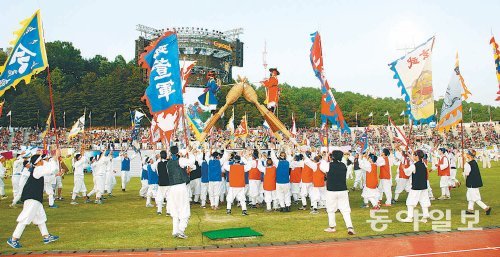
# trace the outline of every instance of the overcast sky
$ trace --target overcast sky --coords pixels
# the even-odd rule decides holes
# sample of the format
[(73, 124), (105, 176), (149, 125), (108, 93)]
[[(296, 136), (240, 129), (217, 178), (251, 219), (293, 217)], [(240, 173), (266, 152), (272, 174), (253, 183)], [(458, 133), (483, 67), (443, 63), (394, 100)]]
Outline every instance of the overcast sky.
[(296, 86), (319, 87), (319, 82), (313, 74), (309, 60), (310, 39), (309, 34), (317, 30), (321, 33), (326, 74), (331, 86), (340, 91), (351, 91), (379, 97), (399, 97), (399, 92), (387, 64), (405, 54), (402, 49), (418, 45), (435, 34), (436, 38), (433, 56), (433, 80), (435, 99), (444, 95), (455, 60), (455, 52), (459, 52), (462, 75), (473, 94), (470, 101), (499, 106), (494, 100), (498, 89), (492, 52), (489, 42), (492, 33), (500, 38), (500, 0), (468, 1), (258, 1), (174, 1), (76, 0), (72, 1), (58, 0), (0, 0), (0, 47), (6, 48), (13, 37), (12, 32), (20, 28), (19, 22), (28, 17), (37, 9), (41, 9), (46, 41), (60, 40), (73, 42), (86, 59), (99, 54), (111, 59), (122, 54), (128, 61), (134, 57), (134, 41), (140, 33), (134, 30), (137, 23), (157, 28), (176, 26), (203, 27), (222, 31), (242, 27), (245, 33), (240, 37), (245, 44), (244, 67), (234, 69), (232, 74), (247, 76), (250, 81), (260, 81), (264, 75), (262, 63), (262, 53), (265, 40), (267, 45), (269, 67), (278, 67), (281, 73), (280, 81)]

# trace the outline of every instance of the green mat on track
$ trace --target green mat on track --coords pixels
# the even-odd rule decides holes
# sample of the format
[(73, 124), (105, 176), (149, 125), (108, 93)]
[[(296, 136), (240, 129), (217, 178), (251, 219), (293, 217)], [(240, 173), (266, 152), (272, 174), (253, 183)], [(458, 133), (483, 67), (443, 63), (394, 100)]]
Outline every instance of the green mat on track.
[(233, 238), (248, 237), (262, 236), (262, 234), (257, 232), (253, 230), (249, 227), (244, 227), (240, 228), (232, 228), (216, 230), (202, 232), (203, 235), (212, 240), (225, 239)]

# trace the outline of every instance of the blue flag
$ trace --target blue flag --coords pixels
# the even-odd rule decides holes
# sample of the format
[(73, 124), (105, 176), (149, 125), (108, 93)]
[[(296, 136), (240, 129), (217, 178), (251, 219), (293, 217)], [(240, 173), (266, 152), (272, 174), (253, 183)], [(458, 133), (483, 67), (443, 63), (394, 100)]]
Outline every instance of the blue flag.
[(11, 87), (15, 87), (23, 79), (27, 85), (31, 80), (31, 76), (36, 74), (44, 70), (48, 67), (48, 63), (46, 55), (42, 24), (39, 10), (26, 20), (21, 22), (22, 28), (15, 33), (17, 36), (16, 40), (12, 41), (13, 50), (3, 66), (0, 66), (0, 96), (4, 94), (5, 91)]
[(183, 114), (181, 110), (183, 106), (182, 87), (180, 72), (179, 57), (179, 52), (177, 36), (174, 32), (168, 31), (146, 48), (144, 53), (140, 57), (139, 63), (142, 67), (147, 69), (149, 74), (149, 84), (143, 97), (147, 104), (153, 117), (152, 124), (152, 131), (159, 131), (160, 139), (165, 139), (169, 142), (173, 132), (177, 128), (178, 120)]
[(164, 111), (177, 104), (183, 104), (181, 79), (180, 75), (179, 54), (177, 35), (172, 32), (167, 32), (146, 49), (146, 52), (141, 57), (140, 64), (149, 71), (149, 85), (146, 90), (145, 95), (152, 114)]

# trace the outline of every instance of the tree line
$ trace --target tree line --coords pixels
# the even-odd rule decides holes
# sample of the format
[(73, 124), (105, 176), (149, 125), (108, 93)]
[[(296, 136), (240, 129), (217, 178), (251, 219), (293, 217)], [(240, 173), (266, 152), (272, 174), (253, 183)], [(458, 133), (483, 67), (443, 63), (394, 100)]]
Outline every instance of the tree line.
[[(130, 110), (141, 109), (147, 112), (147, 106), (140, 100), (148, 84), (143, 79), (143, 73), (134, 60), (128, 62), (120, 55), (113, 60), (97, 55), (88, 59), (82, 57), (80, 51), (69, 42), (55, 41), (46, 43), (47, 55), (50, 67), (50, 76), (53, 88), (57, 125), (69, 127), (86, 111), (88, 127), (88, 114), (92, 113), (92, 126), (114, 127), (114, 115), (116, 111), (117, 127), (130, 127)], [(43, 127), (51, 109), (47, 78), (49, 74), (45, 71), (36, 76), (28, 86), (22, 82), (14, 89), (8, 90), (4, 95), (5, 104), (0, 122), (0, 126), (9, 126), (9, 119), (5, 114), (12, 110), (12, 127)], [(368, 125), (372, 123), (372, 118), (367, 115), (373, 111), (373, 117), (373, 124), (387, 124), (387, 117), (383, 115), (387, 110), (396, 124), (403, 124), (407, 118), (399, 115), (405, 108), (404, 100), (391, 98), (377, 98), (347, 91), (333, 93), (344, 114), (345, 119), (351, 127)], [(319, 87), (297, 87), (285, 83), (281, 85), (281, 96), (277, 112), (278, 117), (286, 126), (291, 126), (291, 117), (293, 112), (297, 127), (321, 126), (320, 109), (321, 93)], [(263, 121), (257, 109), (242, 97), (235, 104), (235, 125), (239, 124), (241, 118), (246, 112), (250, 126), (260, 126)], [(464, 122), (468, 122), (472, 119), (468, 110), (472, 106), (474, 121), (490, 121), (488, 106), (477, 103), (463, 102)], [(229, 87), (223, 87), (217, 96), (221, 107), (224, 103)], [(224, 127), (232, 113), (229, 107), (224, 116), (218, 123), (218, 127)], [(491, 118), (496, 121), (500, 120), (500, 107), (491, 107)], [(258, 86), (256, 90), (261, 104), (265, 98), (265, 88)], [(5, 52), (0, 51), (0, 63), (4, 63), (7, 57)], [(435, 101), (435, 108), (440, 112), (443, 100)], [(149, 126), (148, 120), (144, 119), (143, 126)]]

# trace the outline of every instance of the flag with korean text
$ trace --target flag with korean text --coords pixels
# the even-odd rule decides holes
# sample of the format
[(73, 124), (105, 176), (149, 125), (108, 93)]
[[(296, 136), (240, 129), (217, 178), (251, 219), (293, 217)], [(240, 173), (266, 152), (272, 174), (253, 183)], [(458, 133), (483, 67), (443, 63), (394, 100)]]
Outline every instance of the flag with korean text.
[(44, 70), (48, 67), (48, 63), (46, 54), (42, 23), (39, 9), (29, 18), (21, 22), (22, 28), (14, 33), (17, 37), (11, 44), (13, 49), (7, 59), (4, 65), (0, 67), (0, 96), (4, 94), (7, 89), (14, 87), (23, 80), (29, 85), (32, 76)]
[(166, 33), (152, 43), (152, 44), (145, 48), (145, 52), (140, 56), (139, 63), (142, 67), (147, 69), (149, 77), (149, 84), (142, 99), (145, 100), (152, 116), (152, 131), (160, 134), (160, 140), (165, 140), (169, 143), (173, 133), (177, 127), (180, 118), (183, 114), (182, 110), (183, 106), (182, 86), (179, 61), (179, 52), (177, 34), (168, 30)]
[(316, 32), (311, 35), (312, 46), (310, 52), (310, 59), (313, 70), (316, 76), (321, 82), (321, 91), (322, 95), (321, 100), (321, 117), (322, 123), (326, 123), (328, 119), (332, 124), (336, 125), (341, 129), (342, 133), (346, 132), (350, 133), (350, 128), (345, 120), (342, 112), (339, 105), (336, 101), (324, 73), (322, 50), (321, 39), (319, 32)]
[(397, 60), (389, 64), (390, 68), (394, 73), (393, 78), (397, 80), (397, 86), (400, 88), (403, 98), (407, 105), (406, 112), (415, 123), (422, 124), (426, 124), (430, 122), (434, 119), (434, 102), (432, 80), (432, 54), (435, 37), (431, 37), (424, 43), (418, 46), (413, 50)]

